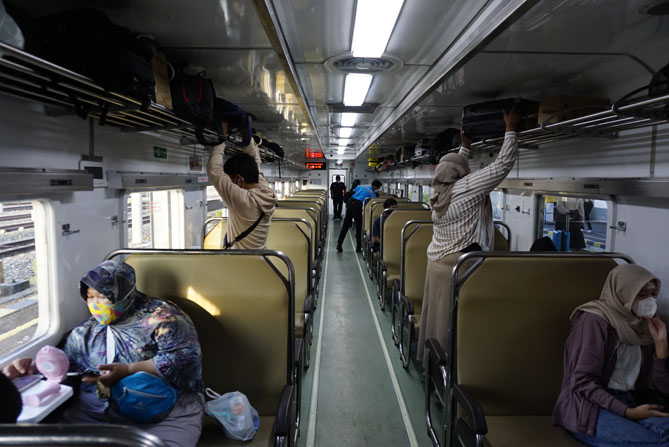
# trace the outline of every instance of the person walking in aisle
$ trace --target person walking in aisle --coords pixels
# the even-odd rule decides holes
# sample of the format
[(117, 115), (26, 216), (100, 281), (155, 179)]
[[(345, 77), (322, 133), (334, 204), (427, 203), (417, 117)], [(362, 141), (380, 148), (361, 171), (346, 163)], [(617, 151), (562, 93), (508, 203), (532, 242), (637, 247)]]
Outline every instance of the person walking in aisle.
[(330, 185), (330, 196), (332, 200), (333, 204), (334, 215), (333, 219), (341, 219), (341, 215), (346, 188), (345, 184), (341, 181), (341, 177), (337, 175), (334, 182)]

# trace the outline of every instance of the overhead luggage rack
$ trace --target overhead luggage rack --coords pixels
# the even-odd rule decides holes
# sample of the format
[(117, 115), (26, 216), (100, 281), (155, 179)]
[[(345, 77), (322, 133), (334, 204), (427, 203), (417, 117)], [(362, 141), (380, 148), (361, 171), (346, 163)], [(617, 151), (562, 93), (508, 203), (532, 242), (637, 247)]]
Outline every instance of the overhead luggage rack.
[[(102, 124), (117, 127), (126, 132), (158, 132), (178, 138), (185, 144), (195, 144), (195, 129), (192, 123), (178, 117), (170, 110), (159, 104), (152, 102), (143, 103), (136, 99), (118, 93), (107, 91), (89, 78), (37, 57), (0, 41), (0, 94), (40, 103), (68, 114), (94, 118)], [(261, 148), (260, 152), (263, 159), (269, 161), (278, 161), (279, 157), (272, 152)], [(229, 144), (225, 151), (232, 153), (242, 151)], [(284, 163), (297, 167), (302, 165), (285, 158)], [(216, 132), (205, 129), (205, 136), (216, 137)]]
[[(615, 138), (622, 131), (669, 123), (669, 95), (654, 97), (643, 97), (623, 102), (619, 101), (608, 110), (552, 124), (550, 118), (542, 123), (540, 127), (527, 130), (518, 133), (518, 143), (521, 148), (535, 148), (539, 145), (580, 137), (594, 137)], [(503, 145), (504, 137), (499, 137), (473, 143), (471, 147), (474, 152), (481, 152), (498, 149)], [(632, 93), (642, 91), (640, 89)]]

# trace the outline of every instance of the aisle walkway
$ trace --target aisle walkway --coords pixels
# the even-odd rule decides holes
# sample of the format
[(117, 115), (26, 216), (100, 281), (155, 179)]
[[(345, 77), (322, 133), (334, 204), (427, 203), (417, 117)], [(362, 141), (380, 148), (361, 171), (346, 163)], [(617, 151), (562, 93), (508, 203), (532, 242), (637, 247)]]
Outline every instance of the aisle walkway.
[(335, 248), (341, 221), (331, 221), (329, 230), (319, 306), (315, 316), (316, 335), (312, 349), (311, 365), (304, 379), (300, 446), (431, 446), (425, 431), (423, 407), (423, 388), (415, 368), (406, 372), (401, 366), (397, 349), (390, 338), (390, 313), (380, 311), (375, 295), (375, 287), (367, 277), (363, 259), (354, 252), (353, 240), (349, 237), (340, 255)]

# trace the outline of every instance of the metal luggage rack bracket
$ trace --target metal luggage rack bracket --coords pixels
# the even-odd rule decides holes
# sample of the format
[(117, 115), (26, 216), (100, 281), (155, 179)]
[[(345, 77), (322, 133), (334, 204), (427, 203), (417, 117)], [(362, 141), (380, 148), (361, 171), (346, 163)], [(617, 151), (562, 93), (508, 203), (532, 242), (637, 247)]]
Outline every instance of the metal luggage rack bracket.
[[(622, 131), (669, 123), (669, 95), (654, 97), (645, 96), (630, 100), (631, 95), (627, 95), (623, 100), (617, 102), (609, 109), (596, 113), (554, 123), (550, 123), (555, 116), (544, 121), (539, 127), (523, 131), (518, 133), (518, 145), (523, 148), (536, 149), (539, 145), (581, 137), (595, 137), (616, 138)], [(498, 137), (477, 142), (472, 144), (472, 149), (475, 153), (498, 149), (503, 145), (504, 137)], [(637, 93), (645, 89), (645, 87), (631, 93)]]
[[(91, 79), (23, 51), (0, 41), (0, 94), (43, 104), (51, 116), (66, 115), (78, 115), (83, 118), (93, 117), (102, 125), (107, 125), (119, 128), (124, 132), (159, 132), (172, 137), (178, 138), (183, 145), (197, 144), (194, 126), (189, 122), (176, 116), (173, 112), (162, 105), (153, 102), (145, 103), (125, 95), (108, 91), (98, 85)], [(260, 153), (264, 161), (279, 161), (279, 157), (272, 152), (261, 148)], [(281, 162), (298, 169), (305, 166), (285, 157)], [(228, 145), (225, 152), (232, 153), (241, 152), (239, 148)], [(204, 129), (205, 136), (214, 137), (218, 136), (213, 130)], [(230, 139), (235, 143), (241, 140)]]

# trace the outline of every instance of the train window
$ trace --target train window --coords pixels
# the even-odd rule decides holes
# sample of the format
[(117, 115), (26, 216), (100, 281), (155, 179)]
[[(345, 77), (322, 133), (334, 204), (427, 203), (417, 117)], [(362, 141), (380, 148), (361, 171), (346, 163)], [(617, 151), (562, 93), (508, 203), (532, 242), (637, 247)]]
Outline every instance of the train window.
[(430, 195), (432, 191), (432, 187), (427, 185), (422, 187), (422, 201), (428, 203), (429, 203), (429, 201)]
[(47, 235), (47, 229), (53, 227), (46, 222), (51, 214), (48, 206), (40, 201), (0, 202), (0, 358), (1, 358), (24, 346), (39, 335), (45, 333), (50, 321), (48, 317), (49, 302), (48, 291), (49, 271)]
[[(133, 248), (184, 248), (185, 243), (184, 222), (184, 199), (182, 190), (167, 190), (163, 191), (137, 192), (129, 194), (127, 202), (127, 225), (128, 247)], [(135, 225), (135, 222), (141, 222), (141, 225)]]
[(607, 243), (607, 224), (608, 202), (601, 200), (594, 200), (565, 196), (543, 196), (543, 218), (540, 222), (541, 230), (539, 234), (553, 238), (553, 233), (557, 230), (569, 232), (569, 243), (571, 252), (580, 250), (597, 252), (606, 251)]
[(493, 220), (502, 220), (503, 216), (503, 192), (495, 190), (490, 193), (490, 197), (492, 205), (493, 213)]
[(217, 217), (228, 217), (228, 211), (225, 205), (220, 196), (216, 190), (214, 186), (210, 185), (206, 187), (207, 212), (206, 217), (207, 219)]

